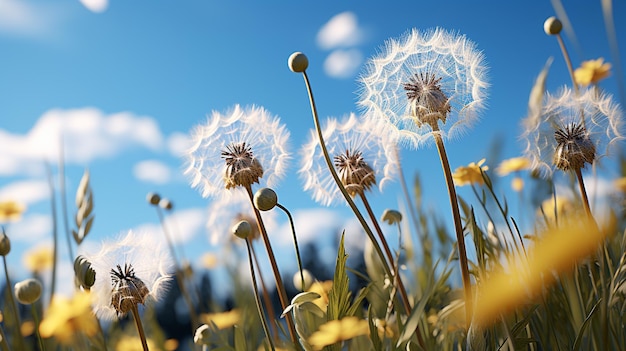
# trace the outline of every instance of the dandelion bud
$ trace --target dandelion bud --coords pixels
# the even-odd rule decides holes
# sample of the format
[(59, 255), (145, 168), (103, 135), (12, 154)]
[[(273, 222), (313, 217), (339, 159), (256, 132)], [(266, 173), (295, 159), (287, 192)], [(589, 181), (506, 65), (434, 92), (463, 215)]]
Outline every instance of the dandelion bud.
[(78, 284), (84, 289), (89, 290), (93, 286), (95, 282), (96, 274), (89, 261), (84, 257), (79, 255), (74, 261), (74, 265), (75, 277)]
[(0, 255), (2, 256), (7, 256), (11, 249), (11, 245), (10, 241), (8, 237), (3, 230), (2, 234), (0, 236)]
[(290, 70), (297, 73), (304, 72), (308, 67), (308, 58), (303, 53), (299, 52), (295, 52), (290, 56), (288, 61)]
[(270, 210), (276, 206), (277, 202), (277, 195), (273, 189), (267, 188), (262, 188), (257, 191), (254, 196), (254, 204), (257, 209), (261, 211), (266, 211)]
[(398, 211), (389, 209), (387, 209), (383, 212), (382, 219), (382, 220), (386, 222), (391, 225), (394, 224), (401, 222), (402, 218), (402, 214)]
[(304, 291), (308, 290), (310, 288), (314, 281), (312, 274), (307, 270), (303, 269), (301, 275), (300, 271), (296, 272), (293, 277), (293, 283), (296, 289)]
[(158, 203), (160, 207), (166, 210), (170, 210), (173, 208), (173, 204), (169, 199), (163, 198)]
[(554, 17), (549, 17), (544, 23), (544, 30), (546, 34), (551, 35), (556, 35), (560, 33), (562, 29), (562, 24), (560, 20), (553, 16)]
[(235, 224), (232, 229), (232, 233), (236, 236), (242, 239), (246, 239), (251, 235), (252, 231), (252, 230), (251, 226), (249, 222), (245, 220), (242, 220)]
[(19, 302), (23, 304), (31, 304), (35, 302), (40, 298), (42, 291), (42, 285), (37, 279), (30, 278), (23, 281), (16, 283), (14, 289), (16, 297)]
[(194, 343), (198, 345), (208, 345), (210, 341), (210, 336), (211, 332), (210, 327), (206, 324), (202, 325), (196, 329), (194, 337)]
[(148, 202), (152, 205), (158, 205), (161, 199), (160, 195), (156, 193), (148, 193), (146, 198)]

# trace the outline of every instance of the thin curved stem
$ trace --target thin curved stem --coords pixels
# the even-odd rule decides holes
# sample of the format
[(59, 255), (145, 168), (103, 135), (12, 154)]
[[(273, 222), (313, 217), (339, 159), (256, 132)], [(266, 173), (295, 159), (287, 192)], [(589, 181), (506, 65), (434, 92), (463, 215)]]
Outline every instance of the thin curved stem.
[(388, 260), (395, 277), (398, 286), (405, 310), (406, 310), (407, 314), (410, 314), (412, 310), (405, 287), (399, 275), (399, 270), (395, 262), (395, 258), (390, 249), (386, 239), (378, 222), (376, 217), (373, 212), (368, 200), (363, 192), (359, 193), (368, 214), (377, 232), (379, 238), (387, 255)]
[[(335, 170), (327, 149), (326, 146), (320, 125), (317, 110), (310, 83), (306, 71), (302, 71), (303, 76), (309, 99), (313, 118), (321, 149), (330, 172), (339, 189), (362, 226), (369, 238), (375, 250), (382, 262), (386, 262), (385, 257), (372, 231), (345, 188)], [(425, 349), (425, 345), (418, 327), (416, 327), (416, 332), (420, 346)], [(391, 278), (393, 274), (388, 264), (384, 264), (385, 273)]]
[(73, 248), (71, 242), (71, 237), (68, 218), (67, 200), (66, 191), (65, 173), (64, 150), (64, 144), (62, 136), (60, 142), (59, 165), (59, 190), (61, 197), (61, 205), (62, 217), (67, 241), (69, 256), (70, 263), (73, 264), (74, 257)]
[[(262, 294), (268, 315), (269, 321), (275, 321), (276, 318), (271, 300), (261, 269), (258, 259), (255, 248), (252, 244), (250, 248), (251, 250), (253, 259), (256, 266), (258, 270), (258, 274), (259, 282), (262, 288)], [(278, 339), (278, 333), (277, 329), (270, 323), (270, 329), (274, 337)]]
[(51, 167), (47, 162), (45, 162), (49, 186), (50, 193), (52, 225), (53, 245), (53, 261), (52, 266), (51, 289), (50, 293), (49, 304), (50, 304), (54, 295), (56, 286), (56, 278), (58, 255), (58, 242), (57, 219), (55, 193), (52, 172)]
[(0, 338), (1, 336), (0, 345), (2, 351), (9, 351), (9, 346), (7, 342), (6, 336), (2, 327), (0, 325)]
[(576, 94), (578, 97), (579, 91), (578, 86), (575, 80), (575, 78), (572, 63), (565, 45), (561, 35), (557, 34), (556, 36), (561, 50), (567, 66), (572, 82), (573, 87)]
[(433, 134), (440, 157), (441, 163), (443, 169), (448, 190), (449, 198), (454, 222), (458, 248), (459, 261), (461, 269), (465, 298), (465, 304), (467, 323), (467, 328), (471, 324), (472, 314), (473, 316), (472, 307), (473, 303), (471, 283), (469, 272), (464, 235), (458, 204), (458, 201), (446, 151), (443, 142), (442, 136), (434, 129)]
[[(259, 211), (254, 205), (253, 193), (250, 185), (244, 187), (248, 194), (250, 202), (256, 218), (258, 227), (266, 249), (274, 276), (281, 306), (283, 311), (288, 307), (288, 300), (284, 285), (278, 268), (273, 250), (271, 246), (265, 226)], [(289, 330), (290, 337), (295, 347), (301, 349), (298, 339), (293, 319), (290, 313), (285, 315), (285, 316)]]
[(300, 253), (296, 234), (294, 222), (292, 216), (290, 212), (287, 208), (278, 203), (275, 205), (282, 210), (287, 214), (290, 224), (292, 232), (297, 261), (299, 269), (301, 281), (301, 290), (305, 292), (305, 284), (303, 271), (303, 267)]
[(35, 304), (31, 304), (31, 312), (33, 316), (35, 326), (35, 330), (39, 345), (40, 349), (40, 350), (45, 351), (46, 349), (42, 338), (39, 331), (40, 321), (39, 315)]
[(139, 314), (137, 304), (132, 304), (132, 308), (131, 309), (135, 322), (142, 345), (144, 351), (149, 351), (145, 334), (141, 320)]
[[(252, 250), (250, 239), (246, 239), (246, 244), (251, 274), (252, 284), (254, 292), (255, 301), (264, 332), (271, 349), (275, 351), (275, 349), (265, 317), (259, 295), (255, 272), (254, 265)], [(272, 309), (271, 305), (266, 308), (268, 311)]]
[[(19, 310), (16, 301), (13, 295), (13, 287), (11, 281), (9, 277), (8, 268), (6, 260), (6, 256), (3, 255), (2, 257), (4, 265), (5, 276), (5, 280), (7, 288), (7, 295), (9, 296), (10, 304), (14, 314), (15, 318), (15, 322), (16, 330), (19, 336), (21, 325)], [(14, 339), (17, 339), (18, 347), (21, 351), (25, 349), (24, 341), (22, 337), (18, 337)], [(3, 232), (4, 234), (4, 228), (2, 228)]]

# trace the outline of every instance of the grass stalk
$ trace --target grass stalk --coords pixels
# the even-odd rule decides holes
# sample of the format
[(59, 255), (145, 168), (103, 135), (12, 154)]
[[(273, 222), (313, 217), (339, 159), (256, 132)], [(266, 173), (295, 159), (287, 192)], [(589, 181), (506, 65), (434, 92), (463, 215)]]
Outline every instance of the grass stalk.
[(301, 280), (301, 290), (305, 292), (305, 283), (304, 278), (303, 267), (299, 248), (295, 228), (294, 222), (292, 216), (290, 212), (287, 208), (278, 203), (275, 205), (282, 210), (287, 214), (291, 229), (294, 242), (294, 246)]
[[(271, 350), (275, 350), (275, 349), (265, 317), (263, 310), (262, 304), (260, 299), (259, 294), (255, 272), (254, 265), (254, 260), (256, 260), (256, 255), (253, 261), (253, 254), (252, 245), (249, 238), (245, 239), (246, 243), (247, 250), (252, 282), (254, 293), (255, 301), (256, 305), (265, 335), (271, 349)], [(273, 308), (269, 304), (265, 309), (269, 312)]]
[(149, 349), (147, 343), (145, 332), (142, 324), (138, 310), (137, 304), (132, 304), (132, 308), (131, 309), (133, 317), (134, 318), (138, 333), (142, 343), (143, 350), (145, 351), (149, 351)]

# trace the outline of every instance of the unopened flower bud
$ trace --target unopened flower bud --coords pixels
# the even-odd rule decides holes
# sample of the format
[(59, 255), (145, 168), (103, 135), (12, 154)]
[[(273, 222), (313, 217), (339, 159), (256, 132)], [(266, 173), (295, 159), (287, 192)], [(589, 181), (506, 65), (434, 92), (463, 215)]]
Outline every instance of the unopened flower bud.
[(549, 17), (544, 23), (544, 30), (546, 34), (551, 35), (556, 35), (560, 33), (562, 29), (562, 24), (560, 20), (553, 16), (554, 17)]
[(148, 193), (146, 198), (148, 202), (152, 205), (158, 205), (161, 199), (160, 195), (156, 193)]
[(234, 235), (242, 239), (246, 239), (251, 235), (252, 231), (252, 230), (251, 226), (249, 222), (245, 220), (241, 220), (243, 221), (240, 221), (232, 227), (232, 231)]
[(173, 204), (170, 200), (166, 198), (162, 198), (159, 202), (159, 206), (162, 208), (166, 210), (170, 210), (173, 208)]
[[(293, 277), (293, 283), (295, 288), (299, 290), (304, 291), (308, 290), (311, 286), (313, 284), (314, 280), (312, 275), (308, 270), (304, 269), (301, 275), (300, 271), (296, 272)], [(301, 279), (304, 279), (304, 283), (303, 285), (303, 280)]]
[(194, 343), (198, 345), (208, 345), (210, 342), (210, 336), (211, 332), (210, 327), (206, 324), (202, 325), (196, 329), (194, 337)]
[(254, 196), (254, 204), (257, 209), (261, 211), (266, 211), (270, 210), (276, 206), (277, 202), (277, 194), (272, 189), (268, 188), (262, 188), (257, 191)]
[(42, 291), (42, 285), (37, 279), (30, 278), (23, 281), (16, 283), (14, 289), (16, 297), (19, 302), (23, 304), (31, 304), (35, 302), (40, 298)]
[(295, 52), (290, 56), (288, 61), (290, 70), (297, 73), (304, 72), (308, 67), (308, 58), (303, 53), (299, 52)]
[(394, 224), (401, 222), (402, 218), (402, 214), (398, 211), (389, 209), (387, 209), (383, 212), (382, 219), (382, 220), (386, 222), (391, 225)]
[(78, 284), (84, 289), (88, 290), (94, 285), (96, 276), (95, 270), (91, 267), (91, 263), (84, 257), (79, 255), (74, 261), (74, 265), (75, 277)]
[(2, 256), (7, 256), (11, 249), (11, 245), (10, 240), (3, 230), (2, 234), (0, 236), (0, 255)]

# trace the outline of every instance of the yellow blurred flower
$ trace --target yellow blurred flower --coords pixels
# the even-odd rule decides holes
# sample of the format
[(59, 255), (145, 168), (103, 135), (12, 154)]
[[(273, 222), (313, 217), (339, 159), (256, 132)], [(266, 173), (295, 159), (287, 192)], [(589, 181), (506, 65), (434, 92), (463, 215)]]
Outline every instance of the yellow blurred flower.
[(22, 259), (23, 263), (31, 272), (40, 273), (47, 270), (51, 269), (53, 265), (53, 249), (50, 247), (37, 247), (28, 251), (24, 254)]
[(20, 331), (22, 336), (25, 337), (32, 335), (35, 329), (35, 325), (33, 321), (24, 321), (21, 325)]
[(611, 230), (614, 224), (609, 225), (603, 230), (598, 230), (594, 222), (583, 215), (581, 218), (569, 218), (560, 226), (548, 230), (540, 236), (535, 247), (528, 251), (528, 259), (511, 267), (509, 271), (502, 271), (496, 272), (480, 283), (477, 290), (477, 303), (475, 308), (474, 322), (478, 327), (487, 326), (498, 319), (502, 314), (513, 310), (518, 306), (527, 303), (528, 299), (536, 296), (560, 274), (566, 273), (573, 269), (575, 263), (581, 260), (595, 251), (598, 245)]
[(523, 190), (524, 186), (524, 180), (520, 177), (514, 177), (511, 182), (511, 186), (514, 191), (519, 192)]
[(204, 268), (208, 269), (212, 269), (216, 267), (218, 265), (219, 261), (217, 256), (213, 253), (206, 253), (201, 256), (201, 263)]
[(164, 343), (164, 349), (167, 351), (172, 351), (177, 350), (179, 345), (179, 341), (176, 339), (166, 339)]
[(617, 190), (623, 193), (626, 193), (626, 177), (620, 177), (622, 178), (615, 179), (613, 183)]
[(215, 313), (201, 314), (200, 317), (200, 321), (203, 323), (209, 324), (212, 322), (216, 325), (218, 329), (223, 329), (231, 327), (239, 323), (241, 318), (241, 313), (238, 309), (234, 309), (229, 311)]
[(77, 332), (81, 332), (89, 336), (95, 335), (98, 330), (98, 323), (92, 312), (91, 305), (91, 297), (89, 293), (85, 292), (77, 292), (71, 300), (59, 295), (55, 295), (39, 327), (40, 334), (44, 338), (53, 337), (63, 344), (71, 344)]
[(610, 75), (611, 63), (604, 63), (604, 58), (597, 58), (599, 59), (586, 61), (582, 62), (581, 67), (577, 68), (574, 72), (574, 76), (576, 83), (580, 85), (585, 86), (592, 84), (597, 84), (601, 80), (608, 77)]
[(518, 172), (524, 170), (530, 169), (530, 160), (525, 157), (515, 157), (509, 159), (503, 160), (496, 169), (496, 173), (500, 176), (504, 176), (514, 172)]
[(0, 222), (7, 222), (17, 220), (21, 218), (22, 213), (26, 210), (26, 206), (17, 202), (13, 201), (5, 201), (0, 203)]
[(315, 350), (320, 350), (326, 346), (339, 342), (346, 341), (358, 336), (369, 334), (369, 325), (367, 321), (353, 316), (349, 316), (339, 320), (332, 320), (320, 326), (319, 330), (314, 333), (309, 337), (308, 342)]
[(316, 281), (310, 286), (310, 288), (306, 291), (310, 292), (314, 292), (320, 295), (320, 298), (311, 301), (316, 305), (323, 311), (327, 311), (328, 299), (328, 294), (334, 283), (330, 280), (322, 282)]
[(574, 202), (569, 198), (561, 196), (556, 196), (556, 198), (549, 198), (543, 201), (541, 207), (538, 212), (538, 216), (545, 216), (546, 221), (550, 223), (555, 223), (563, 218), (570, 217), (577, 211), (576, 206)]
[(483, 166), (485, 159), (481, 159), (478, 163), (471, 162), (468, 166), (464, 166), (458, 167), (452, 175), (454, 182), (456, 186), (462, 186), (472, 184), (484, 184), (484, 180), (481, 171), (486, 171), (489, 169), (488, 166)]
[[(121, 337), (116, 344), (115, 349), (117, 351), (143, 351), (142, 340), (137, 336), (130, 336), (126, 335)], [(156, 351), (162, 351), (162, 349), (157, 347), (154, 341), (148, 338), (147, 337), (146, 342), (149, 350)]]

